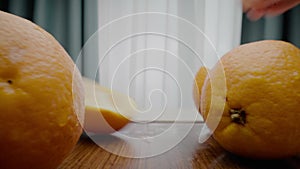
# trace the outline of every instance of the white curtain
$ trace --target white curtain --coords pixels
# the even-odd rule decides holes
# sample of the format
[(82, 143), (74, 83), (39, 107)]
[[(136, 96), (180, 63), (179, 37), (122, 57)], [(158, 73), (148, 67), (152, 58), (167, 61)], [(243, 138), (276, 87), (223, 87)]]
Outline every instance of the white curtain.
[(131, 96), (136, 101), (140, 113), (136, 120), (145, 121), (190, 121), (201, 120), (193, 101), (192, 93), (193, 79), (198, 69), (203, 65), (211, 68), (218, 58), (231, 49), (240, 43), (241, 26), (242, 12), (240, 0), (98, 0), (98, 6), (99, 30), (90, 39), (86, 44), (83, 51), (85, 51), (84, 63), (86, 68), (85, 73), (92, 77), (99, 79), (100, 84), (107, 87)]

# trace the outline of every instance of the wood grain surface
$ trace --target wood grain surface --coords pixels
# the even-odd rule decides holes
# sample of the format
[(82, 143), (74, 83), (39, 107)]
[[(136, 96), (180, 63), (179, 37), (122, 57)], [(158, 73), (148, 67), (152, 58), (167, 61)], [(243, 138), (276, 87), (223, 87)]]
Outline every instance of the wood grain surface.
[[(248, 159), (236, 156), (227, 152), (218, 145), (214, 139), (210, 138), (205, 143), (199, 143), (199, 133), (204, 124), (200, 123), (131, 123), (119, 133), (121, 136), (115, 134), (111, 135), (86, 135), (81, 137), (78, 143), (72, 152), (61, 165), (59, 169), (100, 169), (104, 168), (115, 169), (187, 169), (191, 168), (208, 169), (300, 169), (300, 157), (298, 156), (292, 158), (277, 160), (256, 160)], [(132, 141), (126, 137), (130, 137), (138, 141)], [(155, 140), (154, 137), (163, 137)], [(160, 144), (158, 142), (165, 142)], [(178, 137), (179, 135), (182, 139)]]

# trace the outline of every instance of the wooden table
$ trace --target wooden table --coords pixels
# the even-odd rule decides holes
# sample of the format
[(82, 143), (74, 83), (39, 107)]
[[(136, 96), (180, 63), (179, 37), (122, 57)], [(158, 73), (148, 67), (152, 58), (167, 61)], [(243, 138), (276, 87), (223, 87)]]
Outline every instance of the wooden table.
[[(211, 138), (201, 144), (199, 142), (199, 133), (204, 124), (200, 123), (157, 123), (131, 123), (119, 132), (125, 137), (121, 137), (113, 135), (94, 135), (90, 138), (87, 136), (82, 136), (75, 148), (65, 161), (61, 164), (60, 169), (100, 169), (104, 168), (119, 169), (175, 169), (179, 168), (186, 169), (193, 168), (208, 169), (300, 169), (300, 157), (298, 156), (292, 158), (277, 160), (254, 160), (242, 158), (229, 153), (224, 150)], [(126, 138), (127, 136), (134, 138), (133, 141)], [(151, 139), (163, 136), (163, 138)], [(144, 156), (143, 159), (138, 157)], [(161, 141), (164, 143), (159, 143)]]

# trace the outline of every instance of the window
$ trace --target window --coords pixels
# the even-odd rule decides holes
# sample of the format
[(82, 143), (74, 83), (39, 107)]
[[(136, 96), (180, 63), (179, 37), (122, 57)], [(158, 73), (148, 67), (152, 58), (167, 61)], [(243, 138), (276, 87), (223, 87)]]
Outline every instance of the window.
[(176, 120), (181, 121), (188, 121), (201, 120), (193, 101), (192, 92), (194, 76), (199, 68), (203, 65), (211, 68), (218, 58), (231, 49), (240, 43), (242, 11), (241, 2), (237, 0), (191, 0), (187, 1), (175, 0), (98, 0), (98, 6), (99, 30), (94, 34), (86, 44), (84, 48), (85, 55), (84, 64), (88, 64), (91, 76), (98, 76), (100, 84), (107, 87), (131, 96), (136, 102), (140, 111), (140, 115), (136, 120), (147, 121), (172, 121)]

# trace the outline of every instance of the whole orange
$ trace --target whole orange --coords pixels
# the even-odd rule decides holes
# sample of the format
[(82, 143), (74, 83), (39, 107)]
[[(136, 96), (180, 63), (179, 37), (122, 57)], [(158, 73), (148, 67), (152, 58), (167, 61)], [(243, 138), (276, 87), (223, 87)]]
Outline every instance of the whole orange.
[(286, 42), (273, 40), (264, 40), (250, 43), (239, 46), (223, 56), (220, 60), (208, 74), (210, 79), (204, 82), (201, 98), (201, 111), (205, 118), (208, 126), (214, 130), (213, 136), (226, 150), (239, 155), (254, 158), (281, 158), (296, 155), (300, 153), (300, 111), (299, 107), (300, 103), (300, 50), (292, 44)]
[(0, 98), (0, 169), (17, 169), (21, 168), (26, 169), (50, 169), (57, 168), (72, 149), (76, 143), (82, 131), (81, 127), (76, 114), (84, 113), (84, 95), (81, 77), (73, 62), (60, 44), (48, 33), (36, 25), (29, 21), (11, 14), (0, 11)]

